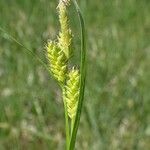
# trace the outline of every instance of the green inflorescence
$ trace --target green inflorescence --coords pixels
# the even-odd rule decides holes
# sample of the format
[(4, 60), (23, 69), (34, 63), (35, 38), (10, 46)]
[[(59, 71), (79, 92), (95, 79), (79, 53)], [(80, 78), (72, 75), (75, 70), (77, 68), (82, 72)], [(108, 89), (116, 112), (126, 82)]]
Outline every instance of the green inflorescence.
[(69, 26), (69, 20), (67, 14), (67, 7), (69, 6), (70, 2), (69, 0), (65, 1), (63, 1), (61, 0), (57, 8), (59, 13), (60, 30), (59, 35), (57, 40), (59, 40), (57, 42), (49, 41), (46, 47), (47, 52), (47, 56), (50, 68), (50, 70), (52, 74), (55, 78), (61, 85), (61, 88), (63, 88), (63, 98), (65, 102), (67, 107), (66, 110), (70, 119), (73, 119), (74, 118), (76, 113), (79, 96), (79, 70), (74, 68), (71, 70), (68, 69), (68, 61), (70, 57), (70, 48), (72, 40), (72, 36), (70, 27)]
[[(60, 30), (56, 40), (48, 42), (47, 46), (46, 46), (48, 62), (49, 62), (49, 69), (51, 73), (58, 82), (62, 90), (62, 95), (64, 104), (65, 114), (66, 132), (66, 136), (67, 150), (69, 150), (69, 147), (72, 148), (74, 147), (74, 139), (73, 141), (76, 132), (74, 126), (78, 123), (76, 119), (77, 117), (79, 122), (79, 117), (78, 117), (80, 112), (77, 110), (81, 110), (81, 100), (83, 93), (83, 89), (80, 83), (80, 81), (82, 84), (83, 76), (83, 65), (80, 65), (82, 74), (80, 75), (79, 69), (78, 69), (74, 67), (71, 69), (69, 69), (69, 59), (71, 58), (72, 54), (71, 47), (70, 49), (72, 42), (72, 33), (69, 25), (69, 21), (67, 13), (67, 9), (70, 4), (70, 0), (60, 0), (60, 1), (57, 8), (58, 9), (60, 26)], [(83, 45), (83, 41), (81, 41), (81, 45)]]
[(59, 43), (58, 41), (60, 47), (64, 52), (67, 58), (69, 58), (70, 54), (70, 47), (72, 40), (72, 35), (71, 30), (69, 26), (69, 22), (67, 14), (67, 5), (68, 7), (67, 3), (61, 2), (60, 2), (58, 6), (59, 15), (60, 29), (61, 27), (58, 38)]
[(51, 42), (53, 41), (49, 42), (48, 43), (46, 48), (47, 50), (47, 56), (50, 66), (50, 70), (55, 78), (57, 80), (59, 81), (57, 82), (63, 83), (65, 82), (67, 70), (67, 59), (64, 53), (60, 48), (56, 42)]
[(66, 89), (65, 92), (65, 100), (66, 98), (67, 108), (68, 114), (71, 119), (75, 119), (74, 118), (76, 114), (78, 104), (79, 94), (79, 77), (80, 79), (79, 71), (78, 69), (74, 69), (74, 68), (69, 72), (68, 77), (65, 88)]

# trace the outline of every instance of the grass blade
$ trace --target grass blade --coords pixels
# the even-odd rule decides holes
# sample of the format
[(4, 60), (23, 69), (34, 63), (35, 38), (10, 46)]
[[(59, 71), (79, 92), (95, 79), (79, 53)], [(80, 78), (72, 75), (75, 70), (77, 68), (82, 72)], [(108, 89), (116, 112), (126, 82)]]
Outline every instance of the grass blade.
[(44, 62), (37, 54), (33, 53), (31, 49), (30, 49), (25, 46), (14, 37), (1, 27), (0, 26), (0, 31), (4, 33), (8, 36), (10, 40), (14, 42), (26, 50), (27, 53), (28, 51), (28, 55), (29, 54), (34, 58), (35, 58), (45, 67), (48, 72), (49, 72), (48, 66), (44, 63)]
[(86, 56), (86, 51), (85, 34), (85, 29), (84, 20), (81, 13), (80, 9), (76, 1), (77, 0), (73, 0), (73, 2), (74, 4), (79, 18), (81, 31), (81, 50), (80, 67), (80, 71), (81, 75), (80, 80), (80, 94), (79, 98), (78, 107), (77, 111), (74, 125), (73, 129), (70, 143), (70, 147), (69, 150), (74, 150), (76, 138), (77, 133), (79, 125), (80, 119), (82, 108), (84, 96), (85, 83), (86, 71), (86, 66), (85, 62)]

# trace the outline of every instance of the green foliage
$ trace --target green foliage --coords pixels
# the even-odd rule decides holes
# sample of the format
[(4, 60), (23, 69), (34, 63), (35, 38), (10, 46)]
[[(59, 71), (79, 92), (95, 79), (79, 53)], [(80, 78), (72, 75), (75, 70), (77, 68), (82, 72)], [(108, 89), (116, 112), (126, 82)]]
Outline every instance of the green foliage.
[[(97, 150), (101, 149), (116, 150), (141, 150), (150, 149), (149, 140), (150, 133), (149, 118), (150, 111), (149, 76), (150, 76), (149, 65), (150, 56), (149, 53), (149, 43), (150, 5), (148, 0), (132, 0), (118, 1), (94, 0), (90, 1), (84, 0), (80, 2), (81, 9), (85, 17), (88, 36), (87, 47), (88, 51), (87, 55), (88, 59), (87, 80), (84, 107), (78, 134), (76, 149), (81, 150)], [(38, 60), (26, 53), (25, 49), (10, 40), (6, 34), (0, 31), (0, 150), (19, 149), (30, 149), (43, 150), (52, 149), (64, 149), (65, 139), (63, 113), (63, 106), (57, 84), (49, 76), (49, 74)], [(47, 38), (56, 38), (58, 26), (55, 10), (58, 2), (54, 0), (40, 0), (42, 1), (28, 0), (25, 1), (19, 0), (10, 1), (0, 0), (0, 26), (7, 30), (7, 31), (46, 62), (43, 47)], [(77, 28), (77, 18), (71, 18), (71, 23), (73, 27), (73, 31), (78, 37)], [(74, 54), (73, 62), (78, 62), (79, 59), (77, 50)], [(79, 45), (79, 39), (75, 38), (74, 45)], [(71, 12), (70, 16), (74, 15), (74, 10), (70, 6)]]

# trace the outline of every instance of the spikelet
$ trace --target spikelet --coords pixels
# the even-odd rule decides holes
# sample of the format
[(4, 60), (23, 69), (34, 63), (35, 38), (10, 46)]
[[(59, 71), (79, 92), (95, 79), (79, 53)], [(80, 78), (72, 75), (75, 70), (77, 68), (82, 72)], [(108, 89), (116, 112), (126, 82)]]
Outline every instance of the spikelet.
[(50, 69), (53, 75), (58, 82), (63, 83), (64, 83), (66, 77), (67, 67), (67, 59), (64, 53), (59, 47), (57, 43), (55, 42), (50, 41), (50, 43), (49, 41), (46, 47), (47, 53), (47, 57), (50, 65)]
[(70, 5), (70, 0), (59, 0), (60, 2), (59, 3), (63, 2), (64, 3), (67, 5)]
[(70, 47), (72, 39), (72, 35), (71, 30), (69, 26), (69, 22), (67, 14), (67, 7), (70, 3), (70, 1), (68, 0), (60, 0), (58, 7), (59, 16), (60, 28), (61, 28), (59, 33), (58, 40), (59, 47), (62, 49), (68, 59), (70, 56)]
[(80, 76), (79, 74), (79, 70), (78, 70), (74, 68), (68, 73), (68, 80), (66, 82), (65, 90), (65, 94), (64, 96), (66, 101), (67, 107), (68, 115), (72, 120), (75, 117), (77, 109), (79, 96), (79, 80)]

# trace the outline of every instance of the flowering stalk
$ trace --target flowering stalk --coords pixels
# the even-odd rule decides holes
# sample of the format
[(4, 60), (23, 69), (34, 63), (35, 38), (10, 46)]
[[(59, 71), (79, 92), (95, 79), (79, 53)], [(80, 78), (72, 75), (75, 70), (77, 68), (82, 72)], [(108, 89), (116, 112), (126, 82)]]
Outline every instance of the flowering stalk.
[(79, 77), (80, 79), (79, 70), (74, 68), (68, 73), (68, 77), (65, 88), (66, 89), (65, 92), (65, 97), (67, 106), (68, 116), (71, 118), (69, 119), (74, 119), (76, 114), (78, 102), (79, 96)]
[[(52, 75), (58, 82), (62, 90), (62, 94), (64, 105), (65, 114), (66, 132), (66, 150), (73, 150), (74, 148), (77, 130), (78, 128), (81, 112), (83, 97), (84, 93), (85, 73), (85, 66), (84, 68), (85, 60), (85, 54), (84, 39), (84, 35), (82, 31), (81, 34), (81, 64), (80, 68), (81, 67), (80, 71), (74, 67), (70, 70), (68, 66), (69, 66), (68, 61), (70, 58), (72, 51), (70, 51), (70, 47), (72, 43), (72, 35), (71, 30), (69, 26), (69, 21), (67, 13), (67, 9), (70, 4), (70, 0), (60, 0), (60, 1), (57, 8), (58, 9), (60, 26), (60, 31), (57, 39), (54, 43), (54, 41), (48, 42), (47, 47), (46, 45), (48, 64), (49, 62), (49, 69)], [(81, 25), (81, 29), (83, 29), (82, 24)], [(79, 11), (78, 8), (77, 11)]]
[(67, 7), (69, 6), (70, 2), (68, 1), (65, 2), (61, 0), (59, 3), (57, 8), (58, 8), (59, 15), (60, 29), (59, 35), (58, 38), (59, 43), (58, 41), (58, 43), (60, 47), (64, 52), (67, 58), (69, 58), (70, 54), (70, 48), (72, 40), (72, 35), (71, 30), (69, 26), (69, 21), (67, 11)]
[(56, 80), (58, 80), (58, 82), (63, 83), (65, 82), (67, 70), (67, 59), (64, 53), (60, 48), (57, 43), (51, 41), (49, 42), (48, 43), (46, 48), (47, 50), (47, 57), (50, 65), (49, 66), (51, 67), (49, 67), (52, 73)]

